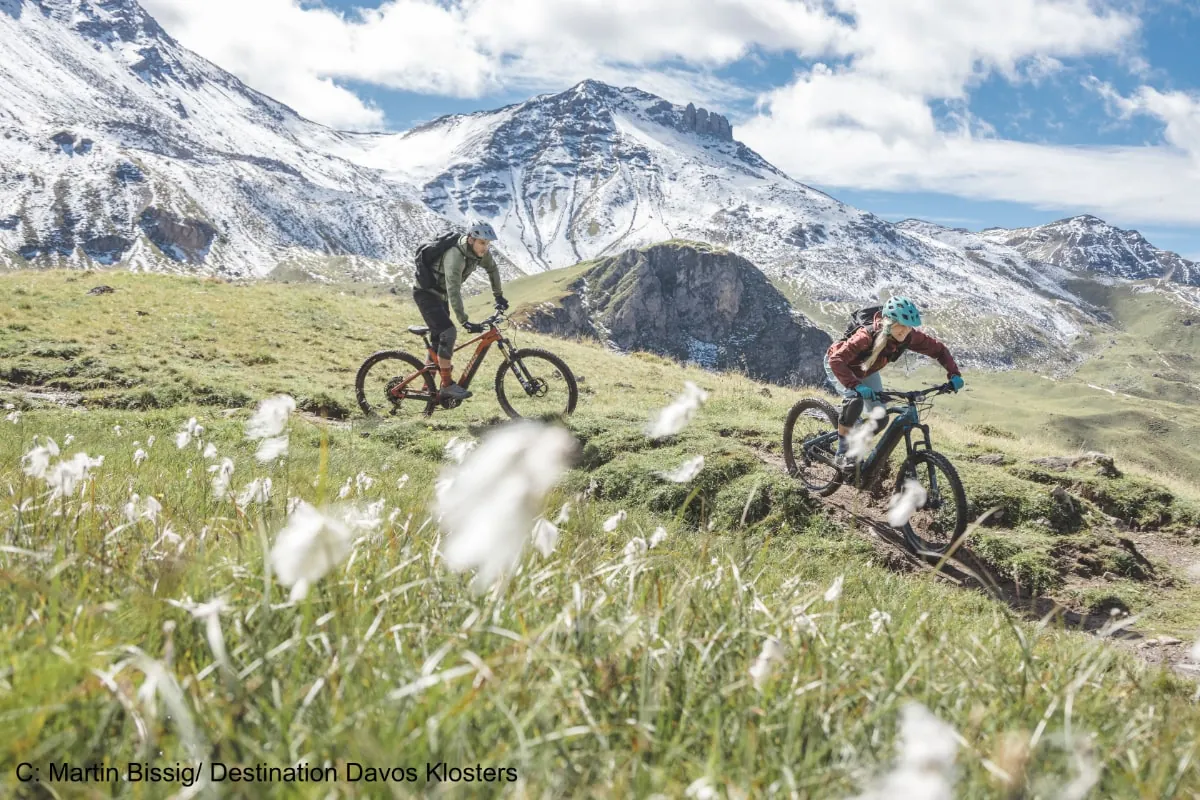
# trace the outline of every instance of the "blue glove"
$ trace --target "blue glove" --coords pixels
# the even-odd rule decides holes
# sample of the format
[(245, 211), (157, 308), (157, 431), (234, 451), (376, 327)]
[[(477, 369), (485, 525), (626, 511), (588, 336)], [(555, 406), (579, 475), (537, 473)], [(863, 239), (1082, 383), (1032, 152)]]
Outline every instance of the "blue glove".
[(963, 378), (959, 375), (954, 375), (950, 377), (950, 382), (955, 392), (959, 391), (963, 387), (964, 383)]
[(865, 384), (859, 384), (854, 390), (865, 400), (874, 400), (876, 396), (875, 390)]

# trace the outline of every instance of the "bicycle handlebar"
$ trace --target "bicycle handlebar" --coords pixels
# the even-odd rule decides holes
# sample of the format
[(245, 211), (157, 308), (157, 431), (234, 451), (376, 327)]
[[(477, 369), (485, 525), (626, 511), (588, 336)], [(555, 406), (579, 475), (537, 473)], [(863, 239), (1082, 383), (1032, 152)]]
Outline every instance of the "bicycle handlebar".
[(883, 402), (890, 402), (894, 400), (905, 400), (912, 404), (931, 395), (938, 395), (953, 391), (953, 385), (949, 382), (937, 386), (929, 387), (925, 389), (907, 392), (891, 392), (883, 391), (875, 393), (876, 397)]
[(506, 310), (501, 310), (499, 306), (495, 306), (496, 313), (482, 320), (479, 324), (486, 326), (493, 326), (497, 323), (503, 321), (507, 315)]

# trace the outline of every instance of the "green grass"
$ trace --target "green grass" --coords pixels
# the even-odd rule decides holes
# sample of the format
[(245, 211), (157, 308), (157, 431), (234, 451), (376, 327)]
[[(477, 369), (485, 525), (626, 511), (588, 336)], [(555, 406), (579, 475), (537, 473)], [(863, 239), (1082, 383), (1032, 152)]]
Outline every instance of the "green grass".
[[(553, 349), (582, 377), (580, 408), (567, 424), (581, 445), (579, 463), (545, 502), (548, 515), (570, 500), (573, 514), (549, 559), (530, 551), (507, 587), (478, 597), (434, 556), (440, 533), (428, 511), (450, 438), (482, 436), (502, 419), (485, 365), (479, 394), (455, 412), (368, 424), (354, 411), (343, 422), (294, 415), (288, 456), (270, 467), (259, 466), (241, 428), (257, 400), (284, 391), (335, 418), (352, 409), (353, 372), (369, 352), (411, 342), (402, 328), (417, 321), (410, 300), (375, 289), (272, 284), (242, 285), (111, 272), (93, 276), (51, 272), (0, 276), (5, 325), (0, 368), (25, 389), (80, 393), (83, 408), (59, 408), (13, 389), (0, 395), (25, 409), (17, 423), (0, 422), (0, 567), (6, 579), (0, 591), (0, 784), (13, 793), (16, 763), (149, 761), (161, 766), (202, 758), (234, 765), (337, 765), (344, 796), (423, 793), (426, 762), (515, 768), (529, 796), (680, 796), (699, 778), (732, 795), (852, 796), (890, 764), (899, 708), (918, 699), (962, 735), (956, 797), (1055, 796), (1076, 775), (1080, 749), (1101, 767), (1095, 797), (1183, 797), (1198, 792), (1195, 688), (1097, 639), (1022, 619), (1005, 605), (922, 574), (897, 573), (867, 536), (825, 514), (774, 466), (784, 414), (803, 393), (684, 368), (652, 355), (614, 355), (592, 346), (518, 333), (518, 341)], [(1103, 502), (1149, 514), (1186, 513), (1188, 497), (1160, 497), (1127, 475), (1058, 518), (1046, 485), (1017, 465), (1046, 444), (974, 431), (951, 415), (978, 400), (970, 394), (941, 402), (934, 441), (962, 467), (969, 494), (1012, 508), (1009, 521), (977, 532), (979, 553), (1049, 585), (1064, 583), (1063, 542), (1113, 568), (1123, 566), (1091, 523)], [(331, 503), (350, 479), (350, 501), (383, 501), (385, 522), (297, 605), (267, 573), (264, 553), (285, 521), (288, 497)], [(51, 502), (18, 465), (38, 435), (64, 440), (75, 437), (65, 452), (106, 456), (81, 496)], [(234, 493), (255, 478), (272, 477), (270, 503), (248, 508), (210, 496), (208, 462), (194, 446), (178, 450), (172, 436), (191, 415), (207, 428), (202, 437), (235, 462)], [(651, 443), (641, 431), (650, 414), (670, 401), (689, 379), (712, 394), (692, 424), (674, 438)], [(189, 746), (179, 713), (152, 712), (137, 698), (146, 678), (130, 647), (163, 664), (182, 689), (183, 708), (198, 732)], [(216, 668), (203, 623), (167, 601), (221, 597), (230, 605), (220, 620), (233, 674)], [(348, 783), (349, 763), (417, 767), (417, 785)], [(778, 637), (788, 654), (760, 693), (747, 674), (766, 637)], [(127, 526), (122, 510), (132, 493), (159, 498), (161, 517)], [(697, 481), (682, 488), (656, 476), (698, 453), (708, 460)], [(1135, 612), (1166, 589), (1123, 576), (1116, 589)], [(664, 544), (627, 563), (625, 545), (661, 525), (670, 532)], [(1013, 455), (1009, 467), (971, 466), (972, 442)], [(91, 786), (105, 795), (167, 796), (179, 786)], [(271, 785), (267, 795), (326, 797), (331, 785)], [(512, 785), (444, 785), (450, 796), (514, 793)], [(833, 602), (822, 597), (839, 575), (846, 591)], [(618, 509), (629, 516), (614, 532), (601, 526)], [(262, 787), (228, 787), (235, 796), (262, 796)], [(87, 288), (103, 281), (115, 294), (87, 297)], [(1104, 598), (1080, 592), (1079, 604), (1104, 608)], [(889, 613), (891, 622), (873, 632), (873, 611)], [(1081, 473), (1055, 477), (1082, 486), (1092, 477)], [(136, 441), (149, 457), (135, 465)]]

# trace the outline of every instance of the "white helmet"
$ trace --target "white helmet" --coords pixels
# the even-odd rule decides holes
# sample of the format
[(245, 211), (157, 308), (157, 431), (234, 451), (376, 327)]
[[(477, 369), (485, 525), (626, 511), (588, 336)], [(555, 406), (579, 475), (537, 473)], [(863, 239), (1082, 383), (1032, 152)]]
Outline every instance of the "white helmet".
[(467, 232), (468, 237), (481, 240), (493, 241), (497, 239), (496, 233), (490, 224), (481, 220), (477, 220), (471, 224)]

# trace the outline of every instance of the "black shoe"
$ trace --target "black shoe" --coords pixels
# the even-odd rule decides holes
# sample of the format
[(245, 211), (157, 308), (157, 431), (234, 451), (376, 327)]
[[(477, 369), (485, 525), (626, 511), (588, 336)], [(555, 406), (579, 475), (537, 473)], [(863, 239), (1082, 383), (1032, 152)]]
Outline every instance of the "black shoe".
[(461, 401), (471, 397), (472, 393), (454, 382), (451, 383), (441, 388), (439, 392), (439, 399)]

